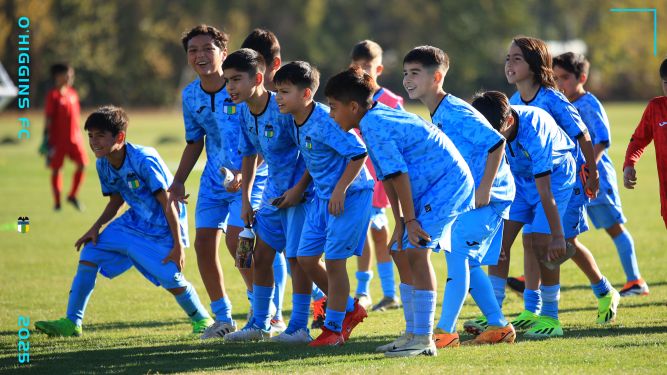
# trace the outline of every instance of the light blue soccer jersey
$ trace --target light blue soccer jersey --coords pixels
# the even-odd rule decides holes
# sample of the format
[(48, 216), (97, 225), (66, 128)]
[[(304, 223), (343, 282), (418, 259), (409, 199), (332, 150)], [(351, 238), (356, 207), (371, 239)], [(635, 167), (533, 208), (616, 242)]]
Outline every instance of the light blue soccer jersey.
[(428, 202), (430, 207), (426, 211), (437, 210), (441, 218), (454, 216), (472, 209), (474, 205), (474, 182), (468, 166), (459, 152), (449, 138), (434, 125), (413, 114), (388, 107), (377, 102), (364, 116), (360, 123), (360, 129), (379, 179), (383, 180), (402, 173), (408, 173), (410, 180), (413, 200), (417, 202)]
[[(605, 111), (601, 104), (593, 94), (587, 92), (585, 94), (572, 103), (577, 109), (591, 136), (593, 145), (602, 144), (608, 149), (611, 144), (611, 137), (609, 121)], [(589, 205), (611, 204), (617, 206), (621, 205), (617, 184), (617, 176), (606, 148), (600, 160), (597, 164), (599, 172), (600, 185), (599, 186), (599, 193), (596, 199), (592, 200)]]
[[(207, 92), (202, 89), (200, 80), (197, 79), (183, 89), (182, 98), (183, 115), (185, 126), (185, 136), (188, 143), (198, 141), (205, 137), (205, 146), (207, 158), (206, 165), (200, 181), (199, 196), (218, 199), (240, 194), (240, 192), (230, 193), (222, 186), (224, 177), (219, 171), (222, 166), (232, 170), (240, 170), (242, 158), (238, 151), (238, 146), (240, 134), (240, 110), (245, 104), (233, 104), (224, 86), (218, 91), (214, 93)], [(257, 176), (267, 176), (266, 166), (260, 166), (257, 172)]]
[[(313, 110), (304, 123), (300, 125), (294, 124), (292, 134), (305, 161), (307, 169), (312, 177), (317, 195), (321, 199), (329, 199), (334, 189), (350, 160), (356, 160), (367, 155), (366, 147), (353, 131), (345, 132), (329, 116), (329, 107), (319, 102), (314, 102)], [(348, 189), (348, 192), (367, 189), (373, 189), (374, 181), (365, 165)]]
[(243, 157), (258, 154), (262, 155), (265, 163), (268, 167), (268, 180), (263, 193), (262, 206), (275, 207), (271, 205), (273, 199), (280, 197), (284, 192), (295, 185), (301, 178), (305, 169), (305, 164), (292, 135), (293, 121), (291, 115), (280, 113), (274, 92), (269, 92), (269, 96), (265, 107), (260, 114), (253, 114), (247, 105), (241, 108), (241, 134), (238, 147), (239, 152)]
[[(457, 148), (470, 168), (477, 189), (483, 177), (489, 153), (502, 145), (505, 138), (491, 126), (482, 114), (466, 102), (448, 93), (441, 101), (431, 117), (434, 124), (444, 132)], [(509, 213), (509, 208), (515, 196), (515, 186), (509, 165), (504, 158), (498, 170), (491, 189), (490, 204), (499, 215), (506, 219)]]
[(517, 129), (514, 138), (506, 142), (506, 154), (513, 174), (527, 179), (536, 178), (550, 174), (561, 163), (566, 162), (575, 149), (574, 143), (547, 112), (540, 108), (520, 105), (512, 105), (512, 109), (516, 112), (518, 119)]
[[(130, 208), (115, 220), (125, 230), (157, 240), (171, 237), (171, 232), (162, 207), (154, 195), (159, 190), (167, 190), (173, 181), (173, 176), (155, 149), (126, 143), (125, 149), (126, 153), (125, 160), (119, 169), (114, 168), (105, 157), (97, 159), (96, 165), (103, 195), (109, 196), (115, 193), (119, 193)], [(183, 245), (189, 246), (188, 228), (185, 204), (179, 203), (180, 207), (179, 223)]]
[(541, 86), (533, 99), (528, 102), (524, 102), (517, 90), (510, 100), (510, 104), (515, 105), (523, 105), (539, 107), (549, 113), (556, 122), (557, 125), (561, 127), (574, 143), (576, 149), (573, 154), (577, 163), (578, 171), (581, 165), (585, 165), (585, 159), (580, 149), (577, 139), (588, 131), (585, 125), (576, 109), (561, 92), (551, 88)]

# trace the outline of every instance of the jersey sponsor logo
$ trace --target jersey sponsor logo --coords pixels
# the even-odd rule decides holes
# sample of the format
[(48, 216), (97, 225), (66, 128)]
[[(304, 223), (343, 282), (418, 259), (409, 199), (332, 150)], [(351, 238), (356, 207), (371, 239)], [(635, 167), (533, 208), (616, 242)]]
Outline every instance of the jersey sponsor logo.
[(274, 129), (272, 125), (271, 124), (267, 124), (265, 127), (264, 132), (264, 136), (267, 138), (272, 138), (274, 135)]
[(138, 178), (135, 173), (131, 173), (129, 174), (128, 174), (126, 179), (127, 181), (128, 187), (133, 190), (136, 189), (140, 187), (140, 183)]
[(667, 125), (667, 121), (662, 121), (664, 122), (661, 122), (657, 125), (661, 127), (662, 127), (666, 125)]

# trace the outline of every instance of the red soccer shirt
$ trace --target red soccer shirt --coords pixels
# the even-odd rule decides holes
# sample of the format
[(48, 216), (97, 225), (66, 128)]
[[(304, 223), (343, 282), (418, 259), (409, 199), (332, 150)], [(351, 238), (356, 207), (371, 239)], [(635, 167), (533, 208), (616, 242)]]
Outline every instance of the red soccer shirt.
[(647, 145), (653, 141), (656, 152), (656, 159), (660, 186), (661, 214), (667, 226), (667, 97), (661, 96), (651, 100), (645, 110), (641, 120), (634, 133), (627, 148), (625, 161), (623, 167), (629, 166), (633, 167), (639, 159)]
[(49, 144), (55, 146), (67, 147), (67, 146), (83, 142), (79, 127), (80, 108), (78, 95), (74, 89), (70, 87), (66, 87), (62, 92), (55, 88), (49, 91), (46, 100), (46, 116), (51, 119), (51, 126), (49, 131), (48, 140)]

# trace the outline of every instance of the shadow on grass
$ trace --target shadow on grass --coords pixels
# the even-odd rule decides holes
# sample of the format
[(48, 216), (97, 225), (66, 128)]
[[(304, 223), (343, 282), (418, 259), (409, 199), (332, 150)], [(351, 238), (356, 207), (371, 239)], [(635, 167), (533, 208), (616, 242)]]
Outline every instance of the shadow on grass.
[(64, 352), (43, 354), (32, 352), (30, 367), (0, 367), (0, 373), (9, 370), (14, 373), (24, 372), (49, 374), (114, 373), (167, 373), (191, 371), (236, 370), (245, 369), (264, 370), (279, 370), (286, 362), (290, 362), (288, 371), (294, 371), (295, 366), (326, 366), (344, 361), (348, 363), (384, 360), (384, 355), (374, 353), (374, 348), (390, 341), (395, 337), (383, 336), (354, 338), (342, 347), (332, 348), (310, 348), (304, 345), (292, 346), (267, 342), (263, 343), (225, 343), (221, 341), (209, 342), (195, 341), (191, 343), (144, 346), (128, 346), (103, 349), (83, 349)]
[(590, 337), (594, 338), (603, 337), (609, 337), (627, 335), (651, 335), (667, 333), (667, 326), (636, 327), (627, 327), (611, 326), (609, 327), (588, 328), (578, 329), (573, 329), (565, 328), (565, 338), (585, 338)]
[[(590, 285), (582, 284), (581, 285), (577, 285), (561, 286), (561, 292), (575, 290), (591, 290), (591, 289)], [(667, 281), (661, 281), (659, 282), (649, 283), (649, 288), (666, 286), (667, 285)], [(618, 286), (618, 287), (619, 292), (622, 286)]]

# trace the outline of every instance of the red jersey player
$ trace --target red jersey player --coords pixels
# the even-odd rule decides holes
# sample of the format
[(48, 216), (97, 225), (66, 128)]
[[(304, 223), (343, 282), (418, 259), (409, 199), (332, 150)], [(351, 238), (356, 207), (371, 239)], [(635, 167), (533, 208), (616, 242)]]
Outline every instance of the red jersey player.
[(79, 210), (83, 208), (77, 198), (77, 193), (84, 178), (84, 168), (87, 164), (88, 160), (79, 126), (80, 109), (78, 96), (72, 85), (74, 77), (74, 69), (66, 64), (55, 64), (50, 69), (55, 87), (48, 92), (45, 105), (46, 118), (45, 125), (45, 140), (46, 146), (42, 150), (47, 152), (47, 165), (52, 169), (51, 182), (55, 203), (54, 208), (57, 212), (61, 207), (62, 175), (60, 171), (66, 156), (76, 163), (77, 167), (73, 177), (73, 184), (66, 200)]
[(660, 75), (662, 83), (662, 89), (665, 96), (656, 97), (651, 100), (645, 110), (641, 120), (634, 132), (632, 136), (626, 152), (626, 156), (623, 169), (624, 173), (624, 186), (629, 189), (633, 189), (637, 182), (636, 171), (634, 167), (641, 156), (646, 146), (652, 141), (654, 141), (660, 189), (661, 209), (661, 214), (667, 228), (667, 59), (665, 59), (660, 66)]

